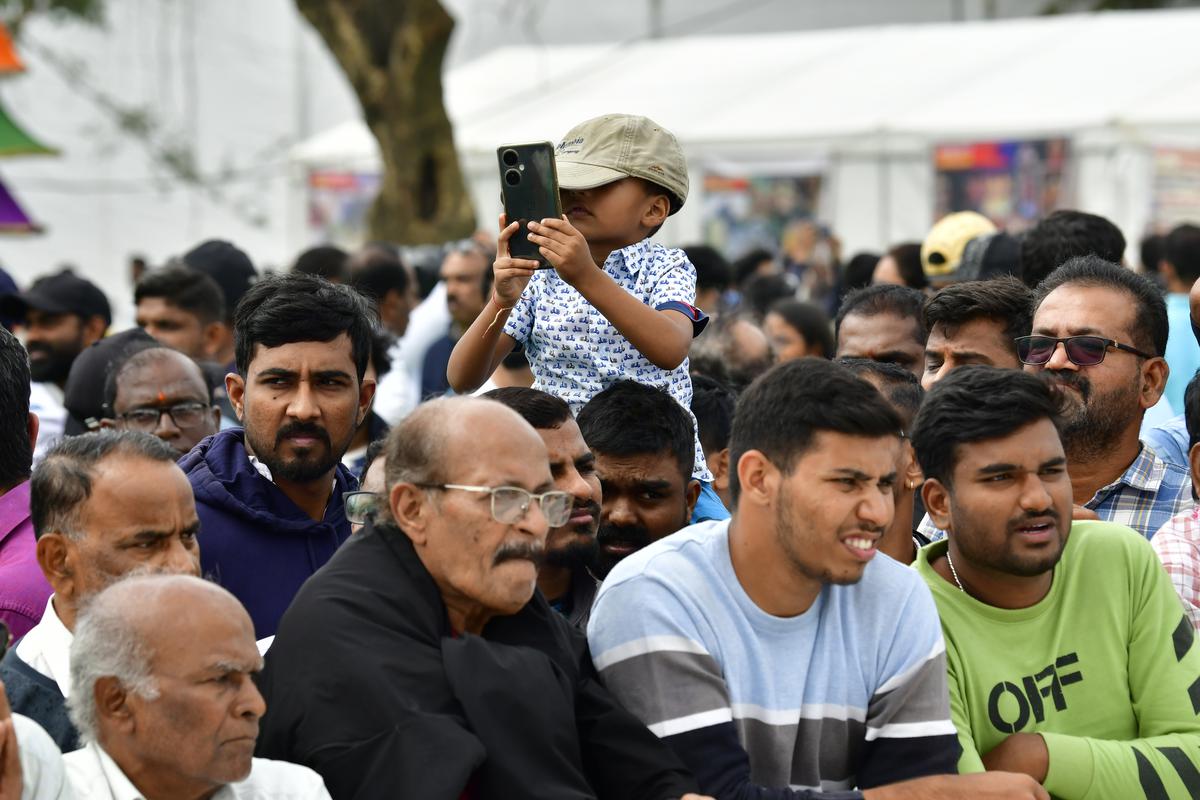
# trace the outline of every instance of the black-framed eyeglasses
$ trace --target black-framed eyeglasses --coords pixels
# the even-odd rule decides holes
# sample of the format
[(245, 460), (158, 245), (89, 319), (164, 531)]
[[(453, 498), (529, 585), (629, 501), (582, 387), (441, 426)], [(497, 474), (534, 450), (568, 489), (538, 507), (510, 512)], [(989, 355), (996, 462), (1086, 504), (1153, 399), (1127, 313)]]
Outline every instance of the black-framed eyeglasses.
[(344, 512), (348, 521), (354, 524), (362, 525), (377, 515), (382, 506), (384, 496), (379, 493), (367, 491), (356, 491), (343, 493)]
[(555, 528), (567, 524), (574, 502), (573, 496), (567, 492), (557, 491), (550, 491), (539, 494), (532, 493), (519, 487), (508, 486), (494, 487), (453, 484), (415, 484), (421, 488), (437, 490), (455, 490), (476, 493), (486, 493), (490, 495), (491, 515), (498, 523), (513, 524), (524, 518), (531, 503), (536, 500), (539, 504), (542, 513), (550, 527)]
[(197, 402), (183, 402), (171, 406), (138, 408), (116, 416), (129, 428), (142, 431), (151, 432), (156, 429), (163, 414), (168, 415), (176, 427), (182, 430), (197, 427), (203, 423), (206, 415), (211, 409), (210, 405)]
[(1092, 366), (1102, 363), (1109, 348), (1128, 352), (1147, 359), (1156, 357), (1131, 346), (1103, 337), (1091, 335), (1079, 335), (1059, 338), (1040, 335), (1032, 335), (1015, 338), (1018, 356), (1022, 363), (1032, 365), (1044, 365), (1052, 359), (1059, 343), (1063, 344), (1067, 358), (1074, 364), (1081, 367)]

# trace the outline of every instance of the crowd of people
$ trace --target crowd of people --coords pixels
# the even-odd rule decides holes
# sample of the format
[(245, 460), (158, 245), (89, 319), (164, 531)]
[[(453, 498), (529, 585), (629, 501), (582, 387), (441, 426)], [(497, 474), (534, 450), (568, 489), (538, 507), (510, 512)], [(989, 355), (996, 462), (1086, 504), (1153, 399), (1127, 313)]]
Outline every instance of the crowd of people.
[[(688, 169), (674, 136), (647, 118), (611, 114), (577, 125), (556, 150), (563, 218), (499, 221), (499, 230), (416, 255), (376, 242), (351, 253), (326, 245), (303, 252), (287, 273), (261, 274), (233, 243), (211, 240), (140, 276), (132, 299), (138, 327), (113, 333), (110, 299), (85, 277), (64, 270), (0, 300), (0, 653), (0, 800), (273, 798), (828, 800), (1114, 800), (1200, 797), (1200, 379), (1200, 226), (1184, 225), (1144, 243), (1141, 271), (1124, 264), (1125, 236), (1105, 218), (1057, 210), (1017, 237), (969, 211), (942, 218), (922, 241), (852, 258), (832, 272), (797, 255), (754, 252), (731, 264), (713, 247), (664, 248), (654, 234), (688, 199)], [(507, 252), (519, 230), (550, 266)]]

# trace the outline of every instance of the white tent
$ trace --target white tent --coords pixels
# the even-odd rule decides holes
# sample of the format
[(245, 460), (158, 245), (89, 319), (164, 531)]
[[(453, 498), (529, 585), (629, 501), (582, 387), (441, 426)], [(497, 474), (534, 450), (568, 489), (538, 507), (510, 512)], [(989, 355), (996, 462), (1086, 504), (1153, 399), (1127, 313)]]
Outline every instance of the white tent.
[[(663, 232), (674, 242), (698, 237), (700, 177), (731, 162), (750, 174), (821, 167), (825, 175), (821, 214), (841, 233), (849, 249), (881, 246), (903, 239), (920, 238), (932, 222), (934, 175), (930, 148), (937, 142), (1068, 136), (1072, 142), (1076, 206), (1109, 216), (1136, 242), (1151, 214), (1151, 148), (1158, 143), (1200, 146), (1200, 11), (1182, 10), (1024, 19), (998, 22), (910, 25), (814, 32), (645, 40), (627, 44), (500, 49), (453, 71), (446, 76), (446, 101), (481, 223), (490, 225), (498, 202), (495, 149), (499, 143), (559, 138), (572, 124), (605, 112), (645, 113), (677, 134), (693, 168), (693, 198)], [(360, 122), (348, 122), (292, 150), (299, 165), (357, 165), (378, 163), (373, 140)]]

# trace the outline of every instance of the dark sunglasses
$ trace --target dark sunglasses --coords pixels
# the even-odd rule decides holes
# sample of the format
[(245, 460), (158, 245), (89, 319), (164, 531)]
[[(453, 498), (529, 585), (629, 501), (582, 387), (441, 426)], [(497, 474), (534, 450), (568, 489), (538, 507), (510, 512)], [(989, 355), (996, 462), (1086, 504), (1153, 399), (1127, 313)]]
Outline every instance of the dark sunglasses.
[(1104, 337), (1089, 335), (1080, 335), (1060, 338), (1036, 335), (1015, 338), (1019, 361), (1029, 365), (1044, 365), (1051, 360), (1060, 342), (1063, 344), (1066, 355), (1073, 364), (1083, 367), (1097, 365), (1103, 362), (1109, 348), (1125, 351), (1147, 359), (1157, 357), (1130, 346)]

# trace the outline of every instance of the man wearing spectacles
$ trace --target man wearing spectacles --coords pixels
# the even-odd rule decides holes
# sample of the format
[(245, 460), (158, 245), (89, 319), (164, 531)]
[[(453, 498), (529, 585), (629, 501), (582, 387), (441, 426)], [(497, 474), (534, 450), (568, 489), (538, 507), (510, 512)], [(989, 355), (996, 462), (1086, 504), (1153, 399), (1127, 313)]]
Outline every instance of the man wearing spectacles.
[(1094, 255), (1069, 259), (1040, 284), (1035, 293), (1032, 336), (1016, 338), (1018, 354), (1028, 372), (1041, 374), (1064, 391), (1067, 408), (1061, 434), (1076, 505), (1091, 510), (1102, 520), (1124, 524), (1149, 538), (1173, 516), (1192, 506), (1189, 476), (1183, 467), (1166, 462), (1138, 437), (1144, 414), (1161, 398), (1169, 372), (1164, 355), (1168, 332), (1167, 310), (1161, 291), (1146, 278)]
[(145, 432), (156, 436), (168, 444), (182, 457), (203, 439), (219, 430), (220, 411), (209, 402), (209, 391), (201, 370), (188, 356), (167, 347), (150, 347), (131, 356), (111, 373), (106, 385), (106, 407), (112, 416), (101, 421), (102, 427)]
[(570, 494), (555, 490), (546, 448), (537, 432), (515, 412), (491, 400), (449, 397), (424, 404), (393, 429), (386, 446), (386, 519), (368, 521), (298, 593), (281, 621), (259, 685), (267, 702), (257, 754), (302, 763), (320, 772), (334, 797), (408, 797), (426, 800), (555, 799), (573, 797), (663, 800), (684, 796), (694, 783), (667, 747), (611, 698), (593, 672), (583, 640), (534, 588), (549, 528), (567, 523), (573, 503)]

